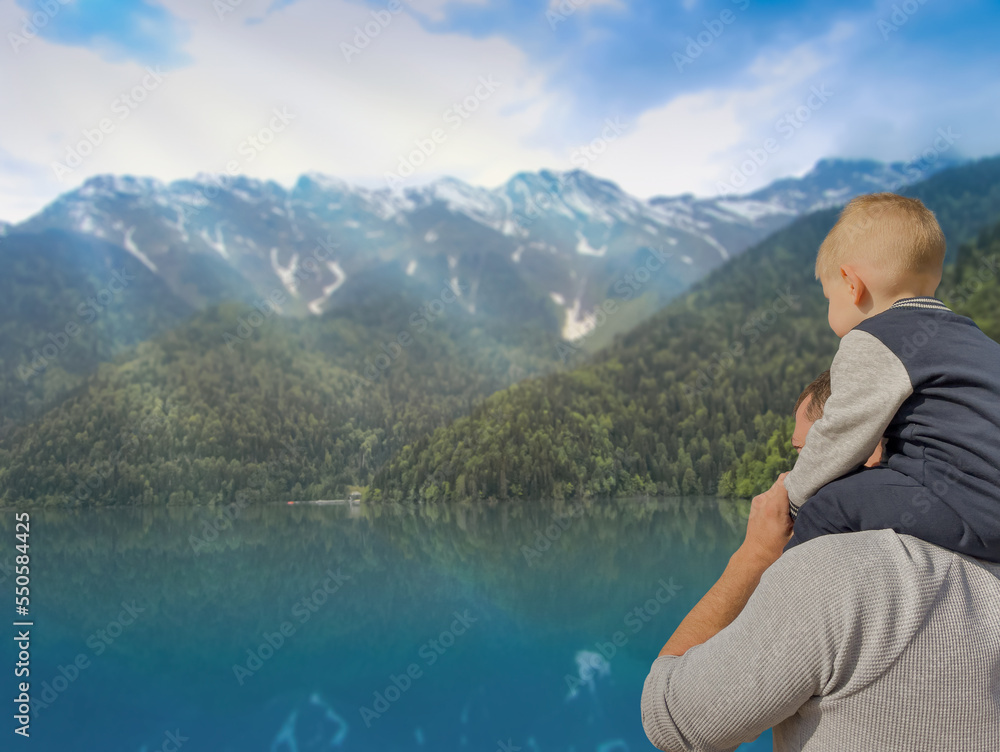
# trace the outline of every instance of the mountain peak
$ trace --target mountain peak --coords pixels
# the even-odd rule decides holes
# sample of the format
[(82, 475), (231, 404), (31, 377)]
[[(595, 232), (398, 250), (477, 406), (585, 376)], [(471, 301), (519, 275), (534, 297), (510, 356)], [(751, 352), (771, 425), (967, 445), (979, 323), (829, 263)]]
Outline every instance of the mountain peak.
[(126, 175), (121, 176), (109, 174), (92, 176), (86, 180), (80, 188), (73, 192), (80, 197), (89, 198), (101, 196), (112, 197), (116, 195), (140, 195), (159, 192), (165, 188), (165, 184), (155, 178)]
[(337, 177), (317, 172), (309, 172), (300, 176), (293, 189), (295, 192), (306, 190), (313, 186), (318, 189), (327, 192), (339, 194), (346, 194), (355, 189), (346, 181)]

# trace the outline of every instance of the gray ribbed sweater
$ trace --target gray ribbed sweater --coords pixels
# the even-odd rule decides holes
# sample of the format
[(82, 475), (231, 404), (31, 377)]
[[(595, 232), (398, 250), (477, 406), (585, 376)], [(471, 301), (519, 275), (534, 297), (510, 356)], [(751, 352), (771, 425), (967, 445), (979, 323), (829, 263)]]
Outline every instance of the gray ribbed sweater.
[(642, 724), (652, 744), (663, 750), (709, 751), (731, 750), (773, 726), (775, 752), (997, 752), (1000, 748), (1000, 566), (957, 554), (909, 536), (878, 530), (818, 537), (786, 552), (765, 574), (740, 616), (719, 634), (680, 657), (657, 657), (644, 684), (641, 702)]

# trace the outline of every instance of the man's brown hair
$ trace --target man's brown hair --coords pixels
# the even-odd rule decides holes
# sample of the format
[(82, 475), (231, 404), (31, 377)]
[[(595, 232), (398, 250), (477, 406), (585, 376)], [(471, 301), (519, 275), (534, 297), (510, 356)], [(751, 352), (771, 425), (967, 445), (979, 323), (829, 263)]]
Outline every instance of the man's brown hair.
[(813, 397), (806, 409), (805, 417), (812, 421), (816, 421), (823, 415), (825, 404), (831, 393), (830, 371), (826, 370), (815, 379), (806, 387), (798, 398), (792, 414), (796, 414), (805, 400)]
[(926, 275), (941, 274), (947, 244), (934, 214), (920, 200), (885, 192), (859, 196), (850, 201), (843, 209), (836, 224), (822, 243), (817, 256), (815, 271), (817, 279), (834, 277), (842, 264), (862, 261), (895, 275)]

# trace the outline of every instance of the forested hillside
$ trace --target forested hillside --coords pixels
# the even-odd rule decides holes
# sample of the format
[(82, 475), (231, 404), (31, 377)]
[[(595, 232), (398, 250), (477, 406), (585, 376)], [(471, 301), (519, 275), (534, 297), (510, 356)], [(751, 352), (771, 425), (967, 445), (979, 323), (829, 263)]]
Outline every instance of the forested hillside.
[(172, 328), (194, 311), (172, 293), (164, 282), (125, 249), (92, 237), (59, 231), (49, 231), (35, 235), (13, 233), (0, 238), (0, 357), (0, 430), (33, 417), (83, 383), (87, 375), (102, 363), (142, 341)]
[[(5, 503), (89, 504), (222, 502), (284, 498), (333, 498), (344, 493), (347, 486), (367, 483), (373, 470), (407, 442), (441, 427), (498, 389), (555, 365), (555, 337), (530, 330), (492, 329), (486, 320), (471, 328), (442, 316), (418, 332), (410, 326), (419, 301), (395, 298), (310, 320), (253, 317), (256, 312), (232, 304), (205, 311), (171, 333), (140, 345), (122, 362), (103, 365), (85, 387), (35, 424), (18, 427), (0, 442), (0, 499)], [(402, 330), (413, 334), (406, 347), (379, 347), (396, 340)], [(377, 356), (388, 351), (396, 354), (387, 367)]]
[[(788, 415), (799, 391), (829, 364), (838, 342), (826, 323), (826, 303), (812, 272), (816, 249), (835, 220), (837, 211), (823, 211), (804, 218), (720, 269), (686, 295), (601, 353), (592, 363), (574, 371), (524, 382), (491, 397), (474, 413), (409, 446), (374, 478), (372, 498), (450, 498), (612, 495), (643, 493), (742, 493), (762, 477), (787, 468)], [(978, 244), (960, 247), (960, 243), (1000, 219), (1000, 159), (989, 159), (942, 173), (906, 192), (921, 199), (935, 211), (949, 241), (949, 259), (958, 259), (945, 278), (945, 299), (980, 270), (996, 229), (984, 234)], [(996, 337), (995, 277), (979, 293), (951, 303), (973, 315)], [(740, 477), (728, 476), (720, 489), (720, 478), (741, 461)], [(736, 481), (750, 478), (738, 490)]]

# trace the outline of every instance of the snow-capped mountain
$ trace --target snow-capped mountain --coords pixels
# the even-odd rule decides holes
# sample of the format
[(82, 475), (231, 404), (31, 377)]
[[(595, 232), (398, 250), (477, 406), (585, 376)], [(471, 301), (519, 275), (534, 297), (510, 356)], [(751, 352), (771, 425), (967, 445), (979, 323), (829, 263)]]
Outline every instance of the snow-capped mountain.
[[(904, 177), (901, 165), (826, 160), (804, 177), (784, 179), (753, 194), (709, 199), (684, 196), (646, 201), (630, 196), (613, 183), (580, 171), (521, 173), (496, 189), (476, 187), (450, 177), (400, 192), (359, 188), (325, 175), (307, 174), (289, 190), (273, 182), (203, 175), (167, 184), (148, 178), (97, 176), (7, 232), (36, 233), (52, 228), (93, 236), (121, 246), (161, 279), (187, 304), (198, 308), (226, 299), (271, 300), (284, 314), (316, 315), (377, 293), (407, 290), (431, 302), (451, 290), (462, 310), (516, 323), (538, 323), (574, 340), (594, 326), (593, 311), (609, 298), (647, 296), (659, 306), (720, 264), (807, 211), (844, 202), (855, 194), (896, 187)], [(649, 264), (646, 273), (634, 275), (652, 257), (662, 263)]]

